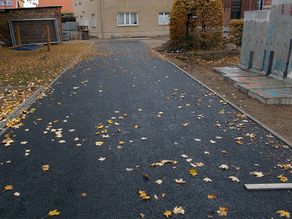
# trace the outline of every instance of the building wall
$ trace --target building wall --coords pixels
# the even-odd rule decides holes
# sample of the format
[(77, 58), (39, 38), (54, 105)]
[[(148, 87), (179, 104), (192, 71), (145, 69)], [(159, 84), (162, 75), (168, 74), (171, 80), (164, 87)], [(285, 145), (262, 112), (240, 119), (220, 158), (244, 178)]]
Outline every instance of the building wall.
[[(244, 16), (245, 11), (258, 10), (258, 1), (260, 0), (240, 0), (240, 18), (243, 18)], [(228, 27), (232, 18), (231, 17), (231, 12), (232, 2), (235, 0), (222, 0), (222, 3), (224, 15), (224, 26), (227, 27)], [(263, 9), (269, 9), (271, 4), (271, 0), (264, 0), (264, 5)]]
[[(74, 0), (39, 0), (39, 2), (38, 7), (55, 6), (62, 6), (62, 13), (74, 13)], [(85, 0), (88, 1), (90, 2), (90, 0)]]
[(21, 19), (30, 19), (51, 18), (56, 18), (58, 22), (59, 34), (60, 39), (62, 39), (62, 35), (61, 14), (61, 8), (59, 7), (47, 7), (49, 8), (43, 7), (45, 8), (31, 8), (5, 9), (7, 10), (0, 11), (0, 33), (3, 37), (9, 41), (11, 41), (11, 40), (8, 21), (10, 20)]
[[(169, 34), (169, 29), (168, 25), (158, 25), (158, 18), (159, 12), (170, 12), (172, 6), (173, 0), (149, 0), (145, 1), (129, 0), (97, 0), (93, 1), (77, 0), (75, 3), (75, 15), (78, 22), (82, 25), (88, 25), (91, 34), (100, 38), (127, 37), (158, 36), (164, 36)], [(120, 12), (131, 12), (138, 13), (138, 26), (117, 26), (117, 14)], [(96, 22), (96, 27), (92, 27), (92, 17), (94, 13)]]
[(11, 8), (16, 8), (17, 4), (16, 5), (16, 0), (0, 0), (0, 5), (1, 3), (0, 8), (0, 9)]
[[(261, 72), (265, 74), (269, 73), (269, 65), (271, 62), (271, 75), (277, 78), (285, 78), (284, 73), (287, 65), (287, 77), (292, 79), (292, 55), (289, 56), (289, 49), (292, 54), (292, 0), (274, 0), (271, 7), (271, 10), (263, 11), (246, 12), (245, 17), (242, 49), (241, 54), (241, 65), (248, 68), (251, 60), (250, 57), (250, 53), (254, 52), (254, 57), (252, 60), (252, 69)], [(270, 57), (274, 53), (273, 59)]]

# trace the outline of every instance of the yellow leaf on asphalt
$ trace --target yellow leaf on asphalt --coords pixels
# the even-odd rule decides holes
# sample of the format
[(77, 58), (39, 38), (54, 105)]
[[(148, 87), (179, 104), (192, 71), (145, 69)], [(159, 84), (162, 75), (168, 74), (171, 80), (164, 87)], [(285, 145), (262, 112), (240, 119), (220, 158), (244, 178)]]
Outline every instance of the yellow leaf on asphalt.
[(125, 143), (125, 141), (119, 141), (119, 145), (124, 145)]
[(216, 195), (212, 194), (208, 194), (207, 198), (208, 196), (208, 199), (216, 199), (218, 197)]
[(218, 211), (217, 209), (217, 214), (220, 216), (227, 216), (228, 210), (227, 208), (223, 207), (219, 207)]
[(189, 174), (193, 176), (196, 176), (198, 174), (196, 170), (192, 168), (193, 169), (189, 169)]
[(113, 123), (113, 121), (111, 120), (109, 120), (107, 121), (109, 125), (112, 125)]
[(163, 215), (167, 218), (171, 217), (172, 215), (172, 211), (166, 210), (168, 211), (164, 211)]
[(181, 207), (177, 207), (177, 206), (173, 209), (173, 213), (177, 215), (179, 214), (184, 215), (185, 213), (185, 211), (181, 205)]
[(255, 176), (259, 178), (264, 176), (265, 175), (261, 172), (254, 171), (250, 172), (250, 174)]
[(4, 190), (9, 191), (9, 190), (13, 190), (13, 186), (11, 185), (6, 185), (4, 188)]
[(97, 141), (96, 144), (96, 146), (100, 146), (104, 144), (105, 143), (101, 141)]
[(280, 217), (283, 217), (290, 218), (290, 212), (283, 210), (279, 210), (275, 213), (279, 214)]
[(45, 172), (49, 170), (49, 165), (47, 164), (42, 166), (42, 170)]
[(143, 219), (145, 218), (145, 214), (144, 213), (140, 213), (140, 218)]
[(236, 138), (235, 139), (237, 144), (242, 145), (244, 144), (243, 139), (242, 137), (238, 137)]
[(288, 182), (288, 178), (285, 176), (281, 174), (281, 176), (280, 174), (277, 178), (281, 181), (280, 182), (286, 183), (284, 182)]
[(134, 125), (135, 130), (136, 129), (140, 128), (140, 126), (136, 124), (137, 125)]
[(149, 197), (146, 192), (141, 190), (138, 191), (139, 196), (142, 200), (146, 200), (145, 201), (150, 199), (150, 195)]
[(60, 215), (61, 212), (58, 210), (57, 209), (49, 211), (48, 216), (50, 216), (51, 217)]
[(104, 128), (104, 125), (100, 123), (100, 125), (99, 123), (96, 127), (97, 129), (101, 129)]

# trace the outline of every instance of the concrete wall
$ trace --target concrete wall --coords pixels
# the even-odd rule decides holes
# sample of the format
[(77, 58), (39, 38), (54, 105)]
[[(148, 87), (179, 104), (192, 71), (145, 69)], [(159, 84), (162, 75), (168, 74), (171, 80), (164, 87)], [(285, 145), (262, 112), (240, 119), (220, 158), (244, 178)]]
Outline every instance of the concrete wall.
[[(159, 12), (170, 12), (174, 0), (149, 0), (145, 1), (129, 0), (94, 0), (90, 1), (86, 0), (77, 0), (75, 6), (75, 15), (79, 24), (89, 25), (90, 35), (96, 36), (100, 38), (104, 37), (105, 38), (122, 37), (161, 36), (165, 36), (169, 34), (169, 29), (168, 25), (158, 25), (158, 18)], [(138, 13), (138, 26), (117, 26), (117, 14), (120, 12), (133, 12)], [(96, 27), (92, 27), (92, 18), (93, 14), (96, 18)]]
[(241, 65), (247, 68), (249, 67), (250, 59), (250, 52), (254, 52), (254, 57), (252, 63), (252, 69), (261, 72), (265, 74), (269, 73), (269, 68), (270, 56), (274, 51), (274, 57), (271, 63), (272, 68), (271, 71), (271, 76), (278, 78), (286, 78), (285, 73), (287, 64), (288, 62), (287, 75), (288, 78), (292, 78), (292, 55), (289, 56), (290, 44), (292, 41), (292, 0), (274, 0), (271, 7), (271, 10), (246, 12), (245, 16), (242, 48), (241, 55)]

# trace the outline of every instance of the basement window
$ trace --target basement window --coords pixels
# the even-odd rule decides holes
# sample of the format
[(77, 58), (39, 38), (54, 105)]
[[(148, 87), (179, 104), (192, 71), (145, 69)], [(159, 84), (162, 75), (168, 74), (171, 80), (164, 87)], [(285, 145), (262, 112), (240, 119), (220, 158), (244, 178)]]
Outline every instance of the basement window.
[(169, 23), (169, 12), (160, 12), (158, 17), (158, 21), (159, 25), (168, 25)]
[(118, 13), (117, 18), (117, 25), (120, 26), (137, 26), (138, 24), (138, 14), (136, 13)]

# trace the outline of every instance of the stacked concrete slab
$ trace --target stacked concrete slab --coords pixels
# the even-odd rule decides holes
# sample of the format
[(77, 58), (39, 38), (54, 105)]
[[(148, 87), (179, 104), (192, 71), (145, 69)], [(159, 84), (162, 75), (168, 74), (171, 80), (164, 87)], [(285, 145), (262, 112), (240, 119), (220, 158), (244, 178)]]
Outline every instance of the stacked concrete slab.
[(292, 0), (273, 0), (271, 10), (257, 11), (249, 11), (245, 13), (244, 28), (241, 58), (240, 62), (242, 67), (248, 69), (280, 79), (292, 79)]

